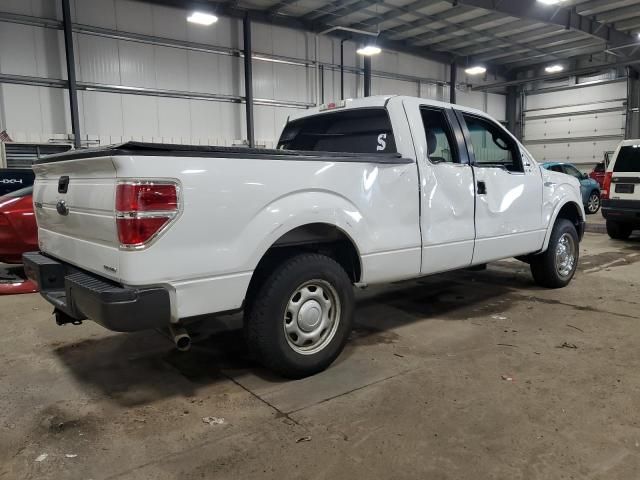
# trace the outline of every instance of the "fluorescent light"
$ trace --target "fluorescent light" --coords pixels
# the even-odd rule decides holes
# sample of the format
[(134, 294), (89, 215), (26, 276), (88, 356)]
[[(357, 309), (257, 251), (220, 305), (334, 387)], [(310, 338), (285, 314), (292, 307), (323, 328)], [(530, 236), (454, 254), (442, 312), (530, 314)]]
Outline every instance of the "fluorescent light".
[(379, 54), (382, 51), (380, 47), (373, 45), (367, 45), (367, 46), (357, 49), (357, 53), (361, 55), (370, 56)]
[(465, 72), (470, 75), (478, 75), (486, 73), (487, 70), (486, 67), (480, 66), (476, 66), (465, 69)]
[(193, 12), (187, 19), (188, 22), (202, 25), (209, 26), (218, 21), (218, 17), (214, 15), (201, 12)]
[(556, 5), (566, 0), (539, 0), (537, 1), (546, 5)]
[(560, 72), (564, 70), (564, 66), (557, 64), (555, 65), (547, 66), (544, 70), (548, 73), (556, 73)]

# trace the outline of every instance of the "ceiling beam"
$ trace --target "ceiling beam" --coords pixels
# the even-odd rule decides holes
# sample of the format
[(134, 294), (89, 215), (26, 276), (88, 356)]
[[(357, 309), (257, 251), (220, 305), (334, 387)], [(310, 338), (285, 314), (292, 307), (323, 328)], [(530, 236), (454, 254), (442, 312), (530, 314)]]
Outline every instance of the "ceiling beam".
[[(373, 17), (370, 19), (359, 22), (363, 27), (372, 27), (398, 18), (406, 14), (405, 12), (399, 9), (394, 9), (392, 8), (378, 17)], [(405, 6), (412, 10), (416, 10), (426, 8), (436, 4), (441, 3), (442, 0), (417, 0)], [(384, 6), (389, 7), (389, 4)]]
[(571, 75), (580, 75), (592, 73), (609, 69), (640, 64), (640, 59), (630, 59), (611, 63), (601, 63), (590, 66), (575, 68), (556, 74), (551, 74), (539, 75), (527, 78), (521, 78), (512, 80), (481, 85), (470, 88), (474, 91), (486, 91), (501, 90), (509, 86), (522, 85), (538, 81), (561, 79)]
[(487, 0), (447, 0), (453, 3), (467, 5), (501, 13), (523, 19), (563, 26), (568, 29), (575, 30), (605, 41), (609, 48), (620, 48), (634, 44), (638, 41), (630, 35), (592, 19), (581, 15), (572, 9), (561, 7), (544, 5), (534, 0), (503, 1)]
[[(315, 18), (316, 21), (323, 22), (329, 22), (338, 18), (344, 17), (381, 2), (374, 0), (357, 0), (353, 2), (338, 1), (331, 2), (327, 5), (315, 11), (310, 12), (301, 18), (306, 19)], [(321, 16), (315, 16), (316, 12), (320, 12)], [(328, 9), (329, 13), (326, 13)]]
[[(496, 42), (488, 41), (490, 38), (480, 42), (467, 40), (464, 36), (458, 42), (452, 41), (447, 42), (447, 47), (461, 56), (472, 56), (500, 49), (506, 44), (511, 44), (511, 40), (516, 40), (521, 43), (525, 43), (546, 38), (552, 37), (556, 35), (567, 33), (566, 30), (556, 26), (548, 26), (541, 28), (535, 26), (529, 29), (525, 28), (516, 29), (517, 33), (513, 33), (504, 36), (500, 36), (501, 42)], [(441, 43), (436, 44), (432, 44), (431, 47), (437, 49)], [(509, 29), (513, 32), (513, 26)]]

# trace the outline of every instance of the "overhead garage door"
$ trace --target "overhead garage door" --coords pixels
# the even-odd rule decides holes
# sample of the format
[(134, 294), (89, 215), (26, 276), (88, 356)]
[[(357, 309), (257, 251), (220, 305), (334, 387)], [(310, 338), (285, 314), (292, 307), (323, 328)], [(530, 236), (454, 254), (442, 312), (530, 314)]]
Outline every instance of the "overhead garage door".
[(524, 115), (524, 143), (538, 161), (560, 161), (591, 166), (602, 160), (605, 152), (614, 150), (624, 137), (626, 121), (627, 82), (623, 81), (590, 86), (576, 87), (551, 92), (527, 94)]

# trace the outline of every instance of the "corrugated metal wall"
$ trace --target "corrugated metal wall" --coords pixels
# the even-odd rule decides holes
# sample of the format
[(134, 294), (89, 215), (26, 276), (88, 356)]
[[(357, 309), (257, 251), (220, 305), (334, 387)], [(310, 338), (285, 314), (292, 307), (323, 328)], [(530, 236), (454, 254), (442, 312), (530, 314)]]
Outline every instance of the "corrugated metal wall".
[(587, 167), (603, 160), (604, 152), (613, 151), (624, 137), (625, 133), (627, 90), (626, 79), (597, 85), (578, 85), (549, 92), (541, 91), (527, 94), (525, 111), (524, 144), (539, 161), (560, 161), (573, 163)]
[[(147, 35), (211, 48), (191, 48), (163, 45), (80, 32), (74, 34), (78, 81), (89, 86), (78, 92), (82, 139), (108, 144), (129, 139), (162, 142), (229, 145), (246, 137), (244, 105), (203, 97), (209, 95), (242, 97), (244, 93), (242, 58), (227, 54), (229, 49), (242, 49), (242, 28), (239, 20), (223, 18), (210, 27), (188, 24), (185, 11), (131, 0), (72, 0), (73, 21), (79, 24), (133, 34)], [(256, 143), (271, 147), (290, 112), (316, 103), (316, 72), (312, 62), (315, 54), (315, 36), (309, 33), (257, 23), (252, 28), (255, 54), (287, 57), (289, 63), (254, 58), (253, 77), (255, 99), (265, 101), (255, 106)], [(63, 138), (71, 131), (66, 89), (3, 83), (0, 87), (0, 125), (17, 141), (43, 142), (51, 138)], [(56, 79), (66, 79), (62, 31), (0, 21), (0, 74), (20, 75)], [(447, 79), (449, 66), (405, 54), (386, 52), (373, 59), (372, 94), (406, 94), (441, 100), (448, 98)], [(1, 0), (0, 11), (37, 17), (61, 19), (60, 7), (55, 0)], [(505, 119), (505, 96), (478, 92), (460, 92), (458, 102), (488, 111), (500, 120)], [(319, 40), (319, 61), (337, 65), (340, 61), (340, 41), (322, 36)], [(326, 68), (324, 74), (324, 100), (340, 99), (340, 73), (334, 68)], [(362, 76), (352, 72), (345, 72), (345, 94), (346, 98), (362, 96)], [(345, 66), (360, 68), (362, 59), (355, 54), (356, 44), (345, 42)], [(181, 97), (191, 93), (195, 98), (169, 98), (152, 94), (160, 90), (178, 92)], [(122, 86), (149, 89), (146, 95), (122, 93)], [(103, 92), (105, 86), (118, 86), (119, 92)], [(269, 105), (278, 100), (286, 105)], [(212, 53), (217, 47), (221, 53)]]

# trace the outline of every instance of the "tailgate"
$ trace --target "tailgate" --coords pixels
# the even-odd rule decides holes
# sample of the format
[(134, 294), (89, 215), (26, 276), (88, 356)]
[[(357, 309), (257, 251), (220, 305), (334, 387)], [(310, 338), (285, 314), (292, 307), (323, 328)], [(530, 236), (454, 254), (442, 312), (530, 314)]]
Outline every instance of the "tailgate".
[(34, 165), (36, 175), (33, 196), (38, 227), (39, 245), (42, 251), (56, 258), (113, 279), (117, 280), (119, 245), (115, 220), (115, 199), (116, 171), (111, 157), (77, 159)]
[(610, 191), (610, 198), (613, 200), (640, 200), (640, 145), (628, 145), (621, 147), (615, 160), (613, 166)]

